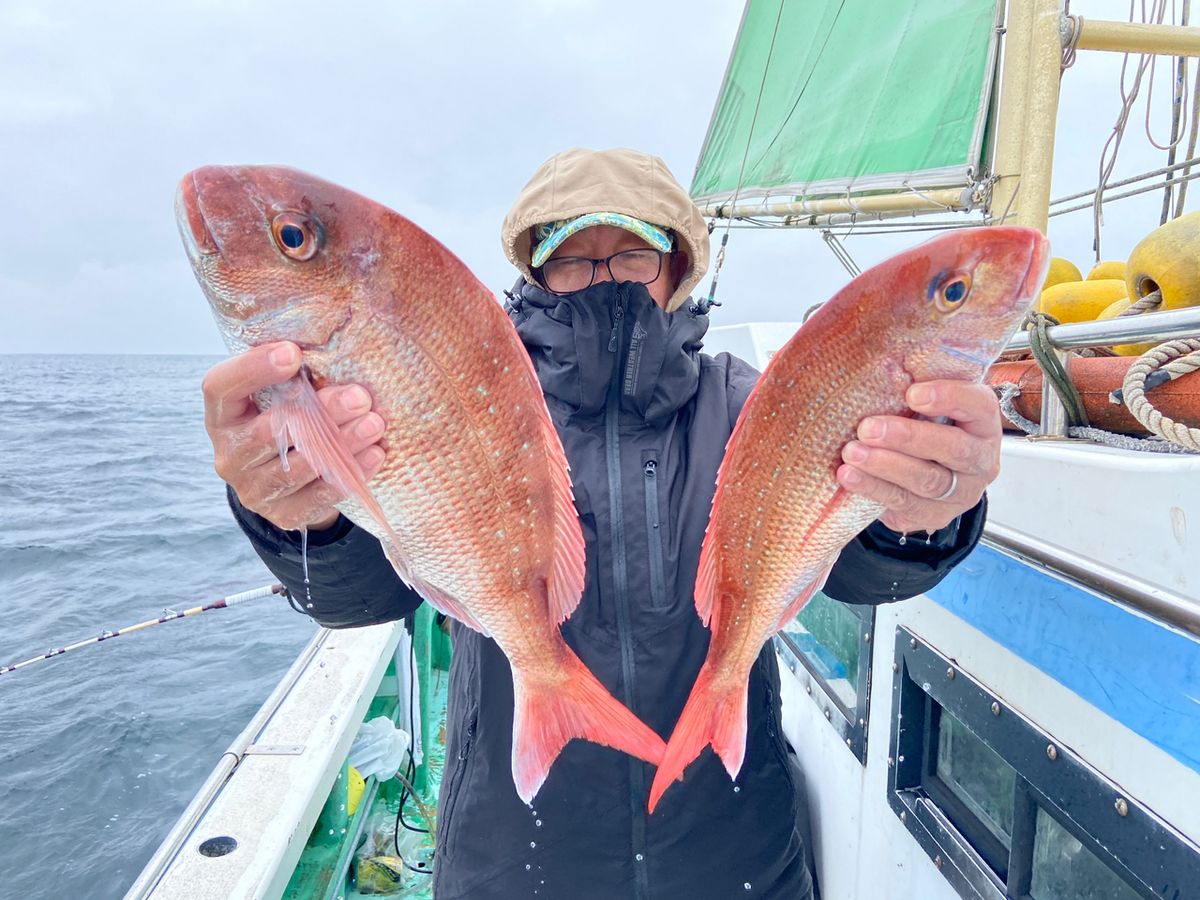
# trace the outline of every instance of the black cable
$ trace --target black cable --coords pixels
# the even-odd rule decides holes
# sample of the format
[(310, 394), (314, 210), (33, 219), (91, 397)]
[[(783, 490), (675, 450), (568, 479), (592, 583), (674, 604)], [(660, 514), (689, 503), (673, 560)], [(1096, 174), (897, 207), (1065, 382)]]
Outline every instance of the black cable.
[[(415, 640), (410, 642), (408, 687), (409, 693), (408, 702), (410, 749), (407, 770), (407, 782), (412, 782), (415, 778), (415, 763), (412, 752), (415, 742), (415, 699), (414, 695), (415, 677)], [(398, 840), (401, 825), (410, 831), (425, 834), (429, 833), (428, 829), (411, 826), (404, 818), (404, 808), (409, 792), (407, 783), (402, 785), (398, 810), (394, 826), (393, 841), (397, 856), (403, 859)], [(407, 867), (412, 871), (421, 872), (431, 876), (432, 871)]]

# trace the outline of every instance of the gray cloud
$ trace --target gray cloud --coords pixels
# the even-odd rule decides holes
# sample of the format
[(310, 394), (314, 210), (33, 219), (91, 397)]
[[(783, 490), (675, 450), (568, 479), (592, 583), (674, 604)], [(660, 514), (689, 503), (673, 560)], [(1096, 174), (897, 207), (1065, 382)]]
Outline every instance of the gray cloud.
[[(353, 188), (409, 216), (454, 249), (494, 291), (509, 286), (513, 277), (499, 250), (497, 232), (507, 205), (539, 162), (565, 146), (634, 146), (662, 155), (685, 184), (690, 178), (741, 13), (738, 2), (703, 0), (686, 4), (529, 0), (501, 4), (392, 2), (332, 4), (316, 2), (42, 3), (18, 0), (0, 7), (0, 206), (0, 298), (5, 317), (0, 352), (223, 352), (180, 249), (171, 211), (175, 185), (186, 171), (204, 163), (287, 162)], [(721, 280), (721, 322), (795, 318), (846, 281), (846, 275), (814, 233), (735, 231)], [(1055, 179), (1056, 194), (1093, 185), (1099, 149), (1117, 111), (1118, 55), (1082, 56), (1065, 78)], [(1106, 258), (1121, 258), (1157, 221), (1157, 200), (1112, 208), (1105, 232)], [(1087, 267), (1092, 239), (1086, 215), (1051, 225), (1056, 251)], [(859, 264), (874, 262), (918, 239), (910, 236), (848, 239)], [(1163, 158), (1131, 124), (1121, 172), (1157, 166)], [(1123, 18), (1125, 3), (1095, 2), (1097, 17)], [(1155, 86), (1164, 111), (1166, 77)]]

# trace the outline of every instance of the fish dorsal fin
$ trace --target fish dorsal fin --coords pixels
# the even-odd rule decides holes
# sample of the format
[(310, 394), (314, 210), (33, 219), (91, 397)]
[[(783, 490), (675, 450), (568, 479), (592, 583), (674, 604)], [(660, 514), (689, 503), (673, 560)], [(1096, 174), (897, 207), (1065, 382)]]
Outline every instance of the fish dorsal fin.
[(717, 598), (717, 563), (719, 555), (716, 548), (716, 540), (711, 528), (712, 519), (710, 515), (710, 526), (706, 533), (701, 551), (694, 594), (697, 613), (705, 626), (715, 629), (715, 623), (709, 626), (715, 614), (719, 617), (719, 604)]
[(354, 455), (343, 445), (339, 430), (321, 403), (305, 369), (297, 375), (287, 381), (268, 388), (270, 423), (284, 469), (289, 467), (287, 456), (289, 441), (301, 453), (321, 478), (339, 490), (345, 496), (357, 501), (377, 524), (383, 537), (398, 546), (399, 542), (382, 509), (368, 486), (365, 475)]
[(574, 504), (570, 479), (564, 455), (553, 427), (548, 418), (545, 425), (551, 433), (546, 442), (558, 450), (558, 459), (551, 459), (554, 502), (555, 534), (552, 569), (548, 586), (548, 608), (552, 624), (559, 625), (570, 617), (579, 604), (584, 586), (585, 560), (585, 546), (576, 508)]
[(717, 473), (713, 502), (700, 556), (694, 595), (697, 613), (704, 624), (712, 629), (715, 637), (716, 624), (709, 625), (714, 618), (719, 619), (720, 607), (717, 595), (718, 561), (720, 554), (716, 545), (718, 540), (714, 525), (717, 521), (724, 486), (729, 476), (732, 455), (746, 422), (752, 402), (762, 387), (761, 375), (743, 405), (725, 448), (723, 457)]
[[(543, 454), (548, 464), (554, 510), (554, 530), (553, 555), (546, 585), (547, 607), (551, 622), (557, 626), (569, 618), (578, 606), (583, 593), (585, 576), (585, 544), (574, 500), (571, 480), (564, 450), (549, 413), (532, 359), (522, 348), (519, 354), (524, 363), (526, 375), (541, 403), (538, 423)], [(512, 335), (519, 341), (514, 330)]]

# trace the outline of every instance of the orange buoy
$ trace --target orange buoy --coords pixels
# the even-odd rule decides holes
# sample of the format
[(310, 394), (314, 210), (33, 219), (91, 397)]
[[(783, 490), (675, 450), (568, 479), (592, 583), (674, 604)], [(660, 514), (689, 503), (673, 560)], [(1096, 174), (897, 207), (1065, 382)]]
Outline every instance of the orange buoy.
[[(1091, 426), (1123, 434), (1146, 435), (1147, 431), (1132, 415), (1124, 405), (1110, 403), (1109, 394), (1120, 388), (1129, 368), (1136, 360), (1130, 357), (1098, 357), (1094, 358), (1071, 358), (1068, 364), (1068, 373), (1082, 400)], [(984, 381), (993, 388), (1005, 383), (1017, 384), (1021, 393), (1014, 399), (1014, 408), (1022, 415), (1036, 423), (1040, 418), (1043, 375), (1035, 360), (1029, 359), (1016, 361), (999, 361), (991, 366)], [(1147, 393), (1148, 399), (1165, 415), (1179, 422), (1200, 427), (1200, 370), (1162, 384)], [(1017, 427), (1005, 420), (1004, 429), (1019, 432)]]

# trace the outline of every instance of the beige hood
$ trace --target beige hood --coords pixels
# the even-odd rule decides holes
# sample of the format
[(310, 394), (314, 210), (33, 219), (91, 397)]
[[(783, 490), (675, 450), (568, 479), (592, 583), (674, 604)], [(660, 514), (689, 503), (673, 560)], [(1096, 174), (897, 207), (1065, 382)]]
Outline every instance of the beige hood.
[(530, 281), (535, 281), (530, 269), (531, 247), (530, 229), (536, 225), (600, 211), (623, 213), (675, 232), (679, 248), (689, 261), (677, 288), (667, 304), (668, 313), (678, 309), (703, 276), (708, 266), (709, 236), (702, 214), (660, 158), (628, 149), (594, 150), (575, 148), (551, 157), (536, 171), (515, 202), (502, 224), (501, 242), (507, 259)]

